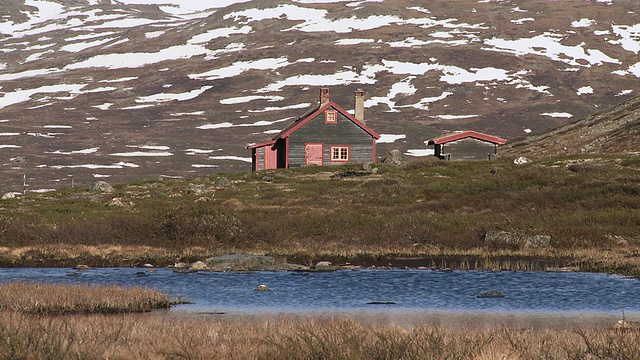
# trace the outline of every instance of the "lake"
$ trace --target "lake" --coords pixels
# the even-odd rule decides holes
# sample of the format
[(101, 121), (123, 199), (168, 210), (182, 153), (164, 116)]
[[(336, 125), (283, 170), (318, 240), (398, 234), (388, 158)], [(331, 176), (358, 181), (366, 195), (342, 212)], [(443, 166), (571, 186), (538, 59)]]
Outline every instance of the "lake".
[[(626, 277), (596, 273), (509, 272), (473, 271), (395, 270), (343, 270), (331, 272), (215, 272), (177, 273), (170, 269), (110, 268), (95, 268), (79, 271), (67, 268), (0, 268), (0, 282), (19, 280), (48, 283), (140, 286), (166, 292), (173, 298), (183, 298), (194, 303), (174, 307), (171, 311), (194, 313), (263, 314), (350, 313), (368, 311), (387, 313), (499, 313), (506, 314), (590, 313), (621, 317), (622, 312), (632, 316), (640, 315), (640, 281)], [(506, 296), (499, 298), (477, 298), (478, 294), (492, 290), (502, 291)], [(253, 291), (260, 284), (266, 284), (271, 291)]]

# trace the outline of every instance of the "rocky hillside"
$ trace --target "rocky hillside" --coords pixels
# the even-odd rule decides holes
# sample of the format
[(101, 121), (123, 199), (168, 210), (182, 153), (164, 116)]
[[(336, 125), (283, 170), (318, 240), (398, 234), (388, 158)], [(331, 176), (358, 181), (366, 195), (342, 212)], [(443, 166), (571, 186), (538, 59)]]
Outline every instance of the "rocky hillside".
[(215, 0), (3, 0), (0, 11), (0, 192), (22, 190), (23, 174), (31, 190), (68, 187), (73, 183), (84, 186), (99, 178), (117, 182), (141, 178), (186, 177), (251, 168), (246, 144), (265, 141), (317, 101), (319, 86), (330, 87), (333, 100), (351, 110), (353, 91), (360, 87), (367, 93), (366, 116), (368, 125), (381, 134), (380, 157), (395, 147), (412, 156), (429, 155), (423, 141), (455, 130), (476, 130), (511, 139), (528, 134), (539, 134), (606, 109), (634, 96), (640, 74), (640, 3), (631, 0), (561, 1), (464, 0), (417, 2), (412, 0), (364, 1), (324, 0)]
[(640, 97), (635, 97), (607, 110), (559, 127), (543, 134), (528, 136), (523, 139), (516, 139), (501, 153), (512, 156), (542, 157), (547, 156), (564, 156), (606, 154), (610, 153), (640, 155)]

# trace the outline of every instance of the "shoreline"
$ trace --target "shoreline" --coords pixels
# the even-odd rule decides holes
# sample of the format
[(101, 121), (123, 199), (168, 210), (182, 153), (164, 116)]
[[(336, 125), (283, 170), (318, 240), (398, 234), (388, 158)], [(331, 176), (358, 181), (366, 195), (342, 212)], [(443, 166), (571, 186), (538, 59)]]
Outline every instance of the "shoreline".
[[(599, 330), (608, 330), (617, 322), (623, 318), (623, 313), (587, 311), (484, 311), (408, 309), (365, 310), (361, 309), (351, 310), (318, 310), (287, 312), (257, 312), (253, 313), (241, 311), (235, 312), (202, 312), (176, 309), (172, 308), (167, 311), (160, 312), (157, 316), (165, 316), (183, 318), (194, 318), (209, 317), (213, 319), (229, 321), (246, 321), (275, 322), (282, 319), (286, 319), (303, 322), (311, 319), (320, 320), (347, 319), (358, 321), (366, 325), (391, 327), (396, 326), (409, 330), (421, 326), (435, 326), (445, 329), (463, 326), (467, 329), (477, 329), (501, 327), (527, 329), (537, 331), (549, 329), (554, 330), (569, 330), (577, 328)], [(624, 313), (624, 318), (631, 321), (640, 320), (640, 312)]]
[(555, 249), (533, 250), (494, 250), (478, 248), (463, 250), (436, 248), (419, 252), (408, 249), (392, 249), (376, 252), (350, 251), (346, 249), (340, 253), (306, 250), (291, 252), (272, 249), (235, 249), (228, 251), (222, 249), (214, 250), (197, 247), (178, 249), (107, 245), (95, 246), (56, 244), (14, 248), (0, 247), (0, 268), (50, 267), (67, 268), (105, 268), (120, 267), (143, 268), (174, 268), (189, 271), (192, 265), (199, 264), (198, 271), (314, 271), (319, 263), (330, 263), (319, 270), (326, 271), (345, 269), (424, 269), (445, 271), (456, 270), (583, 272), (616, 274), (640, 279), (640, 257), (634, 248), (559, 250)]

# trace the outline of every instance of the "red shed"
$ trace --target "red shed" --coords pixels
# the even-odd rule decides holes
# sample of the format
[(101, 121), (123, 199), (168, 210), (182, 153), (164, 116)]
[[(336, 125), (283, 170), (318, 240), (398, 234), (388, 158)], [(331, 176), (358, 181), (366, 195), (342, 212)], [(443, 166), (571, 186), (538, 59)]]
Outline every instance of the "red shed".
[(425, 142), (427, 146), (434, 145), (434, 155), (440, 159), (455, 160), (489, 160), (498, 153), (498, 145), (506, 144), (506, 140), (496, 136), (489, 135), (474, 131), (466, 131), (431, 140)]

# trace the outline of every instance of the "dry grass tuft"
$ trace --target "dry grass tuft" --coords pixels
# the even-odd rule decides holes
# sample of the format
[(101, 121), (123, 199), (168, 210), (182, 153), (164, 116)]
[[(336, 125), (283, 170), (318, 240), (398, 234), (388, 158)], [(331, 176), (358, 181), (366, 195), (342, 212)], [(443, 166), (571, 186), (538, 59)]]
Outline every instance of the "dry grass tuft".
[(126, 288), (115, 286), (64, 285), (56, 284), (42, 284), (19, 282), (10, 282), (0, 286), (0, 310), (27, 314), (46, 315), (85, 314), (111, 314), (149, 311), (153, 309), (170, 308), (171, 302), (168, 296), (153, 290), (136, 287), (132, 288)]
[(472, 329), (423, 325), (410, 328), (380, 325), (369, 325), (355, 319), (299, 318), (279, 318), (223, 319), (179, 317), (154, 314), (105, 316), (83, 315), (48, 317), (35, 317), (13, 312), (0, 312), (0, 358), (51, 359), (278, 359), (514, 359), (640, 359), (640, 332), (613, 332), (601, 329), (533, 330), (509, 328), (497, 325)]

